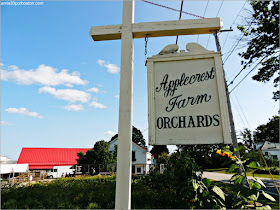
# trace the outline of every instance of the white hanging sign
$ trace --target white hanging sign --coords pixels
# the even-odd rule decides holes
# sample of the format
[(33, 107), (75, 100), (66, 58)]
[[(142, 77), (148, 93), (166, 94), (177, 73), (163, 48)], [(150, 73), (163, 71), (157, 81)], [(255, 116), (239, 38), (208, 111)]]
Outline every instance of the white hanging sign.
[(148, 92), (149, 114), (149, 145), (172, 145), (203, 144), (216, 144), (223, 143), (228, 144), (232, 143), (230, 132), (229, 117), (222, 63), (220, 52), (209, 51), (198, 44), (194, 43), (188, 43), (187, 48), (188, 52), (182, 51), (177, 54), (178, 47), (175, 45), (170, 45), (164, 48), (160, 54), (147, 59), (148, 69)]

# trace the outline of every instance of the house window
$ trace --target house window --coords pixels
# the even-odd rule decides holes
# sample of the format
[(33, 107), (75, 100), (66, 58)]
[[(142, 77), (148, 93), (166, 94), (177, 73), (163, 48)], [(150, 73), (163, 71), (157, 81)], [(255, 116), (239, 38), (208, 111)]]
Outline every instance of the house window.
[(132, 168), (132, 172), (134, 175), (135, 171), (135, 166), (133, 164)]
[(265, 152), (265, 155), (268, 156), (270, 154), (267, 152)]
[(132, 161), (136, 161), (136, 156), (135, 151), (132, 151)]
[(141, 168), (137, 167), (137, 173), (141, 173)]
[(277, 155), (272, 155), (272, 159), (278, 159)]

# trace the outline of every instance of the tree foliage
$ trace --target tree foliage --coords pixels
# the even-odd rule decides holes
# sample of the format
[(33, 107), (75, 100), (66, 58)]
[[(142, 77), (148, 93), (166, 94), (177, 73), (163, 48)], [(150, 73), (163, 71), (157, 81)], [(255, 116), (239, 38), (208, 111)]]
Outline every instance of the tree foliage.
[(229, 166), (231, 163), (231, 161), (224, 158), (223, 158), (216, 153), (217, 150), (223, 148), (223, 145), (216, 144), (210, 145), (203, 145), (197, 144), (199, 145), (177, 145), (179, 151), (183, 151), (185, 152), (192, 157), (199, 166), (205, 169), (219, 168), (223, 168)]
[[(239, 54), (244, 60), (242, 61), (243, 69), (249, 68), (252, 65), (261, 64), (258, 70), (258, 73), (252, 77), (254, 81), (255, 80), (261, 82), (266, 82), (274, 77), (274, 86), (277, 87), (279, 80), (279, 1), (251, 1), (250, 3), (253, 9), (251, 16), (246, 19), (247, 27), (243, 26), (238, 26), (238, 28), (244, 35), (248, 40), (248, 47), (246, 52)], [(279, 89), (274, 94), (273, 99), (278, 100), (279, 98)], [(276, 79), (274, 76), (276, 73)]]
[[(142, 147), (147, 148), (146, 145), (145, 139), (144, 138), (140, 130), (133, 126), (132, 137), (132, 141), (134, 142)], [(111, 139), (110, 142), (117, 138), (118, 136), (118, 134), (114, 135)]]
[(269, 121), (268, 123), (264, 124), (261, 125), (256, 128), (256, 133), (255, 131), (254, 138), (255, 142), (262, 142), (267, 141), (277, 143), (279, 143), (279, 116), (273, 116)]
[(164, 152), (160, 154), (157, 159), (157, 163), (158, 165), (163, 164), (168, 164), (169, 158), (170, 160), (170, 155), (167, 153)]
[(154, 156), (155, 159), (158, 159), (159, 155), (163, 154), (161, 153), (165, 153), (169, 154), (169, 151), (166, 145), (154, 145), (151, 151), (150, 151)]
[(253, 137), (251, 132), (248, 128), (244, 128), (240, 133), (239, 137), (240, 136), (239, 140), (240, 139), (244, 142), (247, 149), (254, 149), (254, 143), (252, 137)]
[(113, 163), (115, 161), (114, 157), (113, 152), (109, 151), (109, 143), (103, 140), (96, 142), (93, 148), (93, 149), (88, 150), (84, 156), (83, 152), (77, 153), (77, 156), (80, 158), (76, 160), (78, 164), (100, 164), (105, 165)]

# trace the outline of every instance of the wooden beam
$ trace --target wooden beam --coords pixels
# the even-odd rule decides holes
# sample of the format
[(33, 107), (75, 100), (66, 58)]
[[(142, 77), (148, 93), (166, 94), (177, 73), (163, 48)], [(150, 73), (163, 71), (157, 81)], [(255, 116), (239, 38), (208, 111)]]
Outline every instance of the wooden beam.
[(118, 142), (117, 161), (116, 189), (115, 206), (115, 210), (124, 210), (131, 209), (131, 181), (132, 159), (132, 134), (133, 100), (133, 86), (134, 44), (132, 32), (132, 26), (134, 22), (134, 16), (135, 0), (123, 0), (123, 18), (122, 20), (123, 26), (121, 38), (121, 62), (120, 85), (119, 112)]
[[(203, 34), (216, 33), (221, 30), (223, 24), (220, 18), (208, 18), (204, 19), (193, 19), (187, 20), (167, 21), (157, 22), (135, 23), (132, 26), (133, 38), (145, 38), (146, 36), (151, 37), (171, 36), (182, 35)], [(92, 27), (90, 31), (90, 35), (94, 41), (112, 40), (121, 39), (121, 34), (123, 29), (121, 24), (117, 25), (99, 26)]]

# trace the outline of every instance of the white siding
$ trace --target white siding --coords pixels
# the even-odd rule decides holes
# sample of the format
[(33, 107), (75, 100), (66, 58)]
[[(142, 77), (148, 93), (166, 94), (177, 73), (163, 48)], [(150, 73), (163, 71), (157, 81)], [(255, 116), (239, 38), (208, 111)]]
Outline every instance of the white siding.
[[(135, 153), (135, 157), (136, 161), (132, 161), (133, 166), (134, 165), (139, 164), (152, 164), (152, 158), (151, 154), (136, 144), (134, 143), (132, 143), (132, 151), (136, 152)], [(114, 150), (114, 145), (117, 145), (118, 143), (118, 138), (110, 143), (110, 147), (109, 150), (113, 152)]]

